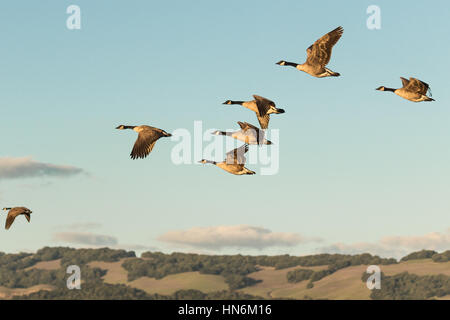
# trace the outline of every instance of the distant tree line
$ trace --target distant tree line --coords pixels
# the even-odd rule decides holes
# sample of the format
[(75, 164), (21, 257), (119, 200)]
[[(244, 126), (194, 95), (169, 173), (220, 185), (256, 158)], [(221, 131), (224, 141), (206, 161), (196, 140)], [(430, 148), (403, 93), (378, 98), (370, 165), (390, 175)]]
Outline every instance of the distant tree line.
[(225, 256), (218, 256), (178, 253), (166, 254), (158, 252), (153, 253), (147, 252), (142, 255), (142, 259), (128, 259), (121, 266), (128, 271), (128, 280), (131, 281), (144, 276), (160, 279), (168, 275), (177, 273), (197, 271), (203, 274), (210, 274), (223, 276), (230, 289), (233, 290), (249, 286), (259, 282), (257, 280), (247, 277), (248, 274), (259, 270), (253, 260), (248, 256), (237, 255)]
[(446, 262), (450, 261), (450, 250), (448, 250), (444, 252), (439, 254), (440, 253), (437, 253), (432, 256), (432, 260), (435, 262)]
[[(442, 274), (436, 275), (430, 275), (420, 276), (406, 272), (387, 277), (384, 273), (381, 273), (381, 289), (376, 289), (372, 290), (370, 297), (375, 300), (421, 300), (445, 296), (450, 294), (450, 277)], [(362, 276), (362, 281), (365, 283), (370, 275), (364, 272)]]
[(435, 262), (446, 262), (450, 261), (450, 250), (445, 251), (441, 253), (439, 253), (433, 250), (423, 250), (415, 252), (409, 254), (401, 259), (401, 261), (415, 260), (426, 259), (431, 259)]
[[(318, 281), (327, 276), (339, 270), (350, 266), (363, 265), (388, 265), (397, 263), (396, 259), (388, 259), (382, 258), (368, 254), (353, 255), (355, 256), (347, 255), (329, 255), (328, 262), (324, 264), (329, 266), (326, 269), (315, 271), (308, 269), (299, 268), (288, 272), (286, 276), (288, 282), (293, 283), (299, 282), (305, 280), (310, 280), (306, 288), (313, 288), (313, 282)], [(324, 260), (326, 256), (321, 255)]]
[(24, 296), (16, 296), (12, 299), (19, 300), (107, 300), (192, 300), (260, 300), (264, 299), (263, 297), (255, 296), (235, 291), (220, 291), (208, 293), (204, 293), (198, 290), (179, 290), (170, 295), (149, 294), (142, 290), (134, 288), (121, 284), (90, 283), (83, 286), (81, 290), (69, 290), (66, 288), (60, 288), (50, 291), (43, 290)]
[[(106, 271), (98, 268), (89, 268), (86, 264), (92, 261), (99, 261), (112, 262), (128, 257), (135, 257), (135, 253), (122, 250), (115, 250), (107, 248), (93, 249), (77, 249), (61, 247), (52, 248), (46, 247), (39, 250), (34, 254), (25, 253), (13, 254), (5, 254), (0, 251), (0, 286), (11, 288), (25, 288), (40, 284), (48, 284), (58, 287), (62, 285), (65, 289), (67, 276), (66, 267), (73, 264), (80, 266), (83, 277), (83, 281), (99, 281), (105, 275)], [(25, 269), (33, 266), (37, 263), (43, 261), (49, 261), (61, 258), (61, 265), (59, 269), (55, 270), (32, 269), (26, 270)]]
[(416, 260), (423, 259), (428, 259), (432, 258), (433, 255), (438, 254), (436, 251), (432, 250), (422, 250), (420, 251), (414, 252), (409, 254), (401, 259), (400, 261)]
[(290, 271), (287, 274), (287, 281), (291, 283), (295, 283), (310, 279), (314, 271), (310, 269), (304, 269), (301, 268)]

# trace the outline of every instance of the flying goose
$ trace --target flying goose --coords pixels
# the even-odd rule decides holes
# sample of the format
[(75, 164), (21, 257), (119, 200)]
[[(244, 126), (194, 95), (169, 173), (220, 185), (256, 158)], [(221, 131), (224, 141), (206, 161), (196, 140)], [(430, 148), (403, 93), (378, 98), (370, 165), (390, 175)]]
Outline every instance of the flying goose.
[(143, 158), (147, 157), (150, 153), (155, 145), (156, 141), (162, 137), (170, 137), (172, 134), (168, 133), (161, 129), (145, 125), (135, 126), (119, 125), (116, 129), (122, 130), (127, 129), (131, 129), (138, 133), (138, 137), (135, 143), (130, 155), (132, 159)]
[(325, 67), (329, 63), (331, 56), (333, 47), (342, 36), (344, 29), (340, 26), (328, 33), (323, 36), (315, 42), (311, 46), (307, 48), (307, 58), (305, 63), (299, 64), (282, 60), (276, 63), (277, 64), (283, 66), (291, 66), (301, 71), (303, 71), (315, 77), (321, 78), (324, 77), (334, 76), (336, 77), (341, 75)]
[(253, 95), (255, 100), (249, 101), (238, 101), (228, 100), (223, 103), (225, 105), (241, 105), (255, 112), (257, 116), (259, 122), (262, 129), (267, 129), (269, 122), (270, 118), (270, 114), (274, 113), (276, 114), (285, 113), (285, 109), (278, 109), (273, 101), (267, 99), (257, 95)]
[(264, 138), (265, 132), (257, 127), (246, 122), (242, 122), (238, 121), (239, 127), (240, 125), (241, 130), (233, 132), (215, 131), (211, 134), (220, 135), (225, 135), (244, 142), (245, 143), (250, 145), (263, 144), (269, 145), (273, 143)]
[(400, 77), (402, 84), (402, 88), (396, 89), (386, 87), (382, 86), (379, 87), (375, 90), (384, 91), (390, 91), (405, 99), (415, 102), (428, 101), (436, 101), (426, 95), (429, 90), (431, 95), (431, 91), (428, 84), (415, 78), (410, 77), (409, 81), (406, 78)]
[(205, 164), (207, 163), (215, 165), (220, 168), (230, 173), (237, 175), (243, 175), (245, 174), (252, 175), (256, 173), (244, 167), (246, 159), (244, 155), (248, 150), (248, 146), (246, 144), (238, 148), (234, 149), (226, 154), (226, 159), (221, 162), (212, 161), (203, 159), (198, 162)]
[(30, 213), (31, 215), (32, 211), (25, 207), (15, 207), (13, 208), (4, 208), (1, 210), (9, 211), (7, 217), (5, 225), (5, 229), (8, 230), (14, 221), (17, 216), (21, 215), (25, 215), (26, 218), (29, 223), (31, 218)]

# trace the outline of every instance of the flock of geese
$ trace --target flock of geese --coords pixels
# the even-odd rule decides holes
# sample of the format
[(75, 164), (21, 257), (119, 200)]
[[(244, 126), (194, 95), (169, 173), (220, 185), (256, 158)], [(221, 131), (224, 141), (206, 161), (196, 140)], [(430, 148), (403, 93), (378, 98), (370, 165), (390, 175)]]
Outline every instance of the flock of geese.
[[(223, 105), (240, 105), (256, 113), (260, 128), (246, 122), (238, 122), (240, 130), (233, 132), (216, 131), (212, 134), (227, 136), (245, 143), (244, 145), (228, 152), (224, 161), (219, 162), (203, 159), (199, 162), (205, 164), (212, 164), (232, 174), (239, 175), (252, 175), (256, 173), (245, 167), (245, 154), (249, 149), (249, 145), (269, 145), (273, 143), (265, 138), (265, 131), (268, 127), (271, 114), (280, 114), (285, 113), (285, 109), (279, 109), (273, 101), (257, 95), (253, 95), (254, 100), (246, 101), (226, 100)], [(306, 61), (302, 64), (281, 60), (275, 64), (282, 66), (290, 66), (318, 78), (329, 77), (337, 77), (341, 75), (325, 67), (330, 62), (333, 47), (341, 37), (344, 29), (340, 26), (320, 38), (306, 49), (307, 54)], [(132, 159), (144, 158), (148, 156), (153, 149), (156, 142), (163, 137), (171, 137), (170, 133), (158, 128), (146, 125), (133, 126), (125, 125), (119, 125), (116, 129), (121, 130), (130, 129), (138, 133), (138, 137), (134, 145), (130, 155)], [(390, 91), (403, 98), (414, 102), (435, 101), (426, 94), (431, 91), (428, 84), (411, 76), (408, 80), (401, 76), (402, 87), (397, 89), (381, 86), (375, 89), (381, 91)], [(2, 208), (8, 212), (5, 229), (9, 229), (17, 216), (24, 215), (29, 223), (32, 211), (24, 207)]]

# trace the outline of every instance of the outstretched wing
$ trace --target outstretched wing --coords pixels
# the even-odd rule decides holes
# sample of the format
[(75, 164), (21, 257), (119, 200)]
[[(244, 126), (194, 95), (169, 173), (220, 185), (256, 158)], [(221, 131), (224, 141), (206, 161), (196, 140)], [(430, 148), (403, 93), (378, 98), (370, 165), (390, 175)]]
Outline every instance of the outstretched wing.
[(429, 85), (426, 83), (415, 78), (410, 77), (410, 79), (408, 85), (404, 88), (406, 89), (409, 91), (410, 91), (421, 94), (426, 95), (428, 90), (429, 90)]
[(262, 116), (266, 115), (267, 112), (270, 108), (270, 106), (276, 107), (275, 103), (272, 101), (268, 99), (257, 95), (253, 95), (254, 98), (256, 102), (259, 115)]
[[(256, 137), (258, 144), (262, 144), (264, 139), (265, 132), (257, 127), (251, 124), (246, 122), (242, 122), (238, 121), (238, 123), (244, 133), (248, 134), (247, 132), (250, 130), (252, 134)], [(269, 115), (266, 115), (267, 119), (269, 119)]]
[(326, 66), (329, 62), (331, 57), (333, 47), (342, 36), (344, 29), (340, 26), (326, 34), (319, 39), (307, 49), (307, 58), (306, 63), (310, 65), (319, 65), (322, 67)]
[(401, 77), (400, 78), (402, 82), (402, 86), (405, 88), (408, 84), (409, 82), (410, 81), (405, 78)]
[(149, 155), (158, 139), (164, 135), (161, 131), (152, 129), (146, 129), (140, 132), (130, 155), (132, 159), (143, 158)]
[(266, 113), (268, 112), (271, 106), (276, 107), (275, 103), (272, 101), (263, 97), (257, 95), (253, 95), (254, 98), (256, 102), (258, 111), (257, 116), (259, 122), (262, 129), (267, 129), (269, 124), (270, 116), (270, 115)]
[(263, 116), (261, 116), (257, 115), (258, 120), (262, 129), (267, 129), (269, 124), (270, 116), (271, 115), (267, 114)]
[(246, 159), (245, 158), (245, 154), (248, 150), (248, 145), (246, 144), (234, 149), (226, 154), (226, 163), (229, 164), (245, 164)]
[(243, 131), (252, 130), (256, 131), (257, 132), (261, 130), (257, 127), (251, 124), (246, 122), (242, 122), (238, 121), (239, 126), (240, 126)]
[(8, 213), (5, 225), (5, 229), (7, 229), (8, 230), (14, 221), (17, 216), (18, 214), (19, 216), (20, 211), (16, 210), (13, 210), (16, 208), (12, 209)]

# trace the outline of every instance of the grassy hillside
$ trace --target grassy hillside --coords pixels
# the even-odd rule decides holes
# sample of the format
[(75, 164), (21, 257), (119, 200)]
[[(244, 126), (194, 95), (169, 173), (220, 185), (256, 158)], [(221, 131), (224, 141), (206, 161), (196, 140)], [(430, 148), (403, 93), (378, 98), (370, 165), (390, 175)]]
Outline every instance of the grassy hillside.
[[(244, 256), (240, 255), (220, 256), (175, 253), (169, 254), (146, 252), (138, 259), (133, 252), (104, 248), (98, 249), (49, 248), (45, 247), (34, 254), (23, 253), (13, 254), (0, 253), (0, 299), (221, 299), (430, 299), (450, 299), (450, 251), (439, 253), (432, 251), (424, 251), (410, 254), (399, 261), (368, 255), (334, 255), (324, 254), (298, 257), (286, 255), (278, 256)], [(377, 264), (382, 270), (381, 290), (367, 290), (365, 282), (367, 265)], [(69, 276), (66, 272), (67, 265), (78, 265), (81, 269), (82, 290), (68, 290), (65, 282)]]

